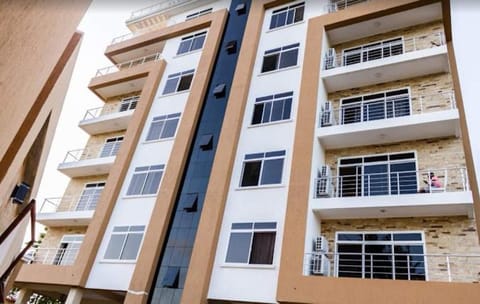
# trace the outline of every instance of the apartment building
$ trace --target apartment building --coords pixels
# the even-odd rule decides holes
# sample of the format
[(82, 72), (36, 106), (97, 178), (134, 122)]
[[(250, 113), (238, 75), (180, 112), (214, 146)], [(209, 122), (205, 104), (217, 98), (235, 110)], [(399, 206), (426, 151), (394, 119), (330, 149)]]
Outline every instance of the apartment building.
[(0, 117), (0, 280), (0, 297), (3, 301), (3, 290), (11, 288), (11, 279), (17, 269), (15, 268), (25, 249), (24, 238), (30, 224), (29, 221), (35, 213), (35, 199), (46, 160), (71, 76), (82, 36), (76, 29), (90, 2), (62, 1), (55, 10), (49, 10), (47, 5), (38, 1), (1, 1), (0, 6), (0, 55), (0, 91), (2, 95)]
[(104, 53), (115, 65), (98, 70), (88, 86), (106, 105), (87, 111), (79, 126), (92, 136), (84, 149), (68, 152), (58, 169), (72, 179), (62, 198), (48, 199), (36, 218), (50, 229), (31, 264), (23, 266), (15, 282), (21, 290), (18, 302), (23, 304), (32, 292), (70, 303), (477, 303), (480, 299), (480, 251), (478, 231), (478, 190), (461, 89), (452, 44), (451, 6), (448, 0), (349, 1), (206, 0), (202, 1), (168, 1), (134, 12), (126, 22), (132, 33), (114, 39)]

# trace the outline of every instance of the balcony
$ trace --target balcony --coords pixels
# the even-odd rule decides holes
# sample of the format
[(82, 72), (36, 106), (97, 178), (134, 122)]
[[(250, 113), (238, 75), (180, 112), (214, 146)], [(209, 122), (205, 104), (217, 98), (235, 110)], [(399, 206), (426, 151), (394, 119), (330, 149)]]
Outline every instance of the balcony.
[[(331, 149), (380, 144), (422, 139), (455, 136), (459, 136), (459, 115), (456, 105), (453, 91), (429, 95), (411, 96), (407, 93), (393, 96), (387, 96), (355, 102), (349, 102), (333, 108), (330, 102), (324, 105), (319, 117), (320, 125), (317, 131), (317, 137), (324, 148)], [(397, 91), (408, 91), (405, 89)]]
[(140, 96), (133, 96), (122, 100), (119, 104), (114, 106), (110, 105), (105, 105), (105, 106), (87, 110), (87, 111), (84, 117), (80, 122), (78, 126), (91, 135), (95, 135), (123, 130), (127, 129), (129, 123), (133, 115), (134, 110)]
[[(314, 199), (311, 206), (314, 212), (322, 219), (375, 218), (421, 216), (431, 216), (472, 215), (473, 201), (469, 186), (466, 168), (452, 168), (432, 169), (420, 171), (411, 171), (403, 170), (406, 166), (396, 166), (397, 172), (385, 172), (385, 165), (365, 165), (362, 170), (373, 173), (356, 174), (336, 176), (323, 175), (314, 180)], [(439, 184), (434, 183), (431, 177), (432, 173), (437, 177)]]
[(146, 79), (146, 71), (150, 65), (147, 64), (162, 60), (161, 52), (153, 54), (111, 66), (98, 69), (94, 77), (89, 84), (89, 88), (102, 99), (131, 93), (141, 91)]
[(337, 11), (346, 9), (354, 5), (366, 2), (369, 0), (330, 0), (328, 4), (327, 5), (327, 11), (330, 13), (337, 12)]
[(72, 248), (65, 248), (61, 247), (55, 248), (37, 248), (33, 254), (33, 258), (32, 263), (34, 264), (53, 265), (64, 266), (68, 266), (73, 265), (75, 261), (79, 251), (79, 247), (76, 246)]
[(478, 283), (480, 279), (480, 254), (429, 254), (407, 253), (372, 253), (350, 252), (330, 252), (320, 253), (315, 252), (304, 254), (303, 271), (304, 276), (313, 276), (318, 275), (330, 277), (345, 277), (363, 279), (380, 279), (440, 282), (449, 282)]
[(64, 196), (64, 197), (46, 198), (37, 214), (37, 222), (46, 226), (51, 227), (76, 226), (85, 226), (89, 224), (93, 216), (98, 200), (98, 196), (93, 196), (83, 195), (79, 197)]
[(207, 4), (215, 1), (213, 0), (204, 0), (200, 1), (196, 0), (163, 0), (158, 3), (133, 12), (132, 12), (130, 17), (126, 22), (127, 27), (133, 32), (145, 30), (145, 29), (150, 27), (155, 28), (161, 28), (167, 26), (167, 22), (171, 23), (170, 19), (171, 17)]
[(400, 38), (382, 41), (346, 50), (342, 50), (341, 54), (336, 54), (335, 49), (329, 49), (325, 56), (322, 78), (328, 92), (331, 92), (398, 80), (411, 78), (449, 71), (449, 66), (447, 50), (443, 33), (435, 33), (406, 39)]
[(58, 166), (58, 170), (71, 178), (77, 177), (108, 174), (112, 165), (113, 165), (116, 155), (120, 147), (122, 141), (116, 141), (114, 142), (108, 142), (103, 145), (92, 146), (82, 149), (68, 151), (62, 163)]

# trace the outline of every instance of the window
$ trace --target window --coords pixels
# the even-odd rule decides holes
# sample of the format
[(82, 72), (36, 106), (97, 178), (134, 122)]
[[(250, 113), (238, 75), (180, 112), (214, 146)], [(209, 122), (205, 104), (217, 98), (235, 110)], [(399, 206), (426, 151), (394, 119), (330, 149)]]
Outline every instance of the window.
[(81, 245), (83, 241), (83, 235), (64, 235), (62, 239), (55, 255), (52, 262), (53, 265), (72, 265), (75, 261), (77, 255)]
[(149, 141), (174, 137), (180, 117), (181, 113), (172, 114), (154, 117), (150, 126), (147, 136), (146, 140)]
[(91, 210), (95, 210), (97, 203), (106, 183), (104, 181), (99, 183), (90, 183), (86, 184), (75, 209), (77, 211)]
[(111, 235), (104, 257), (104, 259), (117, 260), (136, 260), (137, 256), (141, 243), (144, 234), (145, 226), (115, 226)]
[(273, 184), (280, 184), (282, 180), (282, 174), (285, 155), (285, 150), (277, 151), (262, 153), (246, 154), (244, 159), (242, 176), (241, 181), (241, 187), (255, 186)]
[(201, 49), (203, 46), (206, 36), (206, 32), (203, 32), (181, 38), (181, 42), (177, 51), (177, 55), (182, 54), (196, 50)]
[(254, 109), (252, 120), (252, 125), (284, 120), (290, 119), (291, 112), (292, 100), (293, 92), (287, 92), (268, 96), (261, 97), (256, 99)]
[(106, 139), (105, 143), (100, 154), (100, 157), (106, 157), (115, 156), (117, 153), (124, 138), (123, 136), (118, 136), (120, 137), (115, 137)]
[(418, 280), (426, 280), (426, 271), (424, 255), (424, 245), (423, 234), (419, 232), (409, 232), (380, 232), (376, 233), (366, 232), (362, 233), (338, 232), (336, 236), (336, 246), (337, 258), (336, 271), (339, 277), (349, 277), (379, 279)]
[(368, 61), (375, 60), (391, 56), (403, 54), (403, 38), (399, 37), (394, 39), (377, 42), (349, 49), (343, 50), (343, 65), (348, 65), (355, 64)]
[(258, 264), (262, 264), (271, 265), (273, 262), (276, 232), (276, 222), (257, 222), (255, 223), (233, 223), (230, 230), (232, 230), (227, 251), (226, 262), (231, 263)]
[(189, 89), (193, 78), (194, 73), (195, 69), (169, 75), (163, 92), (164, 96), (166, 94), (177, 92), (184, 91)]
[(209, 8), (204, 10), (196, 12), (186, 16), (186, 21), (208, 14), (212, 12), (213, 8)]
[(297, 61), (299, 49), (299, 43), (278, 48), (274, 49), (265, 51), (264, 56), (261, 73), (263, 73), (280, 69), (286, 68), (292, 66), (297, 66)]
[(303, 20), (304, 16), (305, 3), (303, 2), (298, 4), (297, 4), (286, 7), (273, 11), (270, 24), (270, 29), (272, 29), (299, 22)]
[(165, 165), (153, 165), (151, 166), (136, 167), (130, 183), (129, 187), (127, 191), (127, 195), (141, 195), (156, 194), (163, 174), (164, 169)]
[(359, 196), (393, 195), (418, 193), (417, 184), (416, 161), (415, 155), (412, 151), (406, 153), (386, 154), (382, 154), (370, 156), (349, 158), (341, 158), (339, 161), (339, 182), (337, 191), (340, 197)]
[(341, 99), (341, 124), (347, 124), (368, 121), (405, 116), (411, 115), (410, 104), (410, 97), (408, 88), (398, 90), (383, 92), (351, 98)]
[(131, 97), (125, 98), (121, 100), (120, 109), (119, 111), (122, 112), (135, 109), (139, 98), (141, 96), (135, 96)]

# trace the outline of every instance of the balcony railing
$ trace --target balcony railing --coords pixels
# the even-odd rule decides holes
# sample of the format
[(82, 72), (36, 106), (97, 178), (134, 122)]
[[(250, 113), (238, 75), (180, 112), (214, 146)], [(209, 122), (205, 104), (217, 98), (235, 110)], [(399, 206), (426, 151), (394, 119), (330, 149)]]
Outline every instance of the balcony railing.
[(330, 13), (345, 9), (349, 7), (350, 6), (365, 2), (369, 1), (367, 0), (330, 0), (328, 4), (327, 5), (327, 11)]
[[(466, 168), (446, 168), (442, 169), (433, 169), (418, 171), (385, 172), (379, 173), (335, 176), (326, 176), (315, 178), (315, 189), (314, 198), (339, 197), (353, 197), (388, 196), (394, 196), (408, 194), (423, 193), (425, 194), (451, 192), (462, 192), (469, 191), (469, 186)], [(372, 171), (377, 169), (372, 167)]]
[(125, 98), (117, 105), (112, 106), (107, 104), (102, 107), (93, 108), (87, 110), (84, 116), (83, 120), (88, 120), (98, 118), (98, 117), (114, 113), (124, 112), (126, 111), (135, 109), (139, 98), (139, 96), (135, 96), (133, 97)]
[(101, 158), (115, 156), (120, 148), (122, 141), (117, 141), (115, 142), (111, 142), (101, 145), (94, 145), (81, 149), (74, 150), (68, 151), (64, 159), (63, 163), (75, 162), (83, 160)]
[(154, 54), (143, 57), (126, 62), (111, 66), (103, 68), (97, 70), (95, 77), (103, 76), (112, 73), (117, 72), (121, 70), (130, 68), (150, 62), (159, 60), (162, 58), (161, 53), (157, 53), (155, 54)]
[(194, 0), (163, 0), (156, 4), (137, 10), (132, 12), (130, 18), (125, 22), (129, 23), (148, 16), (155, 14), (157, 14), (170, 9), (174, 7), (179, 6), (190, 3), (196, 1)]
[(453, 282), (465, 282), (478, 283), (480, 280), (480, 254), (423, 254), (409, 253), (405, 254), (395, 253), (381, 253), (337, 252), (335, 253), (308, 253), (304, 255), (303, 270), (303, 275), (319, 275), (335, 277), (349, 277), (363, 279), (380, 279), (413, 280)]
[(456, 104), (453, 90), (448, 92), (418, 96), (410, 96), (406, 94), (374, 99), (370, 99), (367, 101), (351, 103), (338, 107), (330, 108), (330, 101), (320, 115), (320, 126), (325, 127), (335, 125), (340, 125), (395, 118), (446, 110), (456, 109)]
[(52, 265), (59, 265), (64, 266), (73, 265), (78, 254), (80, 248), (37, 248), (33, 255), (33, 263)]
[(343, 50), (339, 55), (335, 53), (334, 49), (329, 49), (326, 54), (325, 58), (324, 67), (325, 70), (372, 61), (395, 56), (426, 49), (439, 47), (445, 44), (444, 32), (438, 32), (430, 34), (418, 36), (407, 39), (393, 39), (389, 41), (384, 41), (374, 42), (370, 44), (347, 50)]
[(99, 195), (83, 195), (79, 197), (74, 196), (70, 196), (47, 198), (45, 199), (38, 213), (51, 213), (58, 212), (81, 211), (86, 211), (95, 210), (98, 202)]

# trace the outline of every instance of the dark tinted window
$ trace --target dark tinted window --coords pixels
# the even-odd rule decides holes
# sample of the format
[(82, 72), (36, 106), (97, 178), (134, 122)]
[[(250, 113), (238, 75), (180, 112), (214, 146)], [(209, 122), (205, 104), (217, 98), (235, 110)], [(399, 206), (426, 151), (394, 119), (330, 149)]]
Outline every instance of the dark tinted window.
[(251, 186), (257, 186), (259, 181), (261, 165), (262, 161), (255, 161), (253, 162), (245, 162), (244, 167), (243, 175), (241, 185), (242, 187)]

